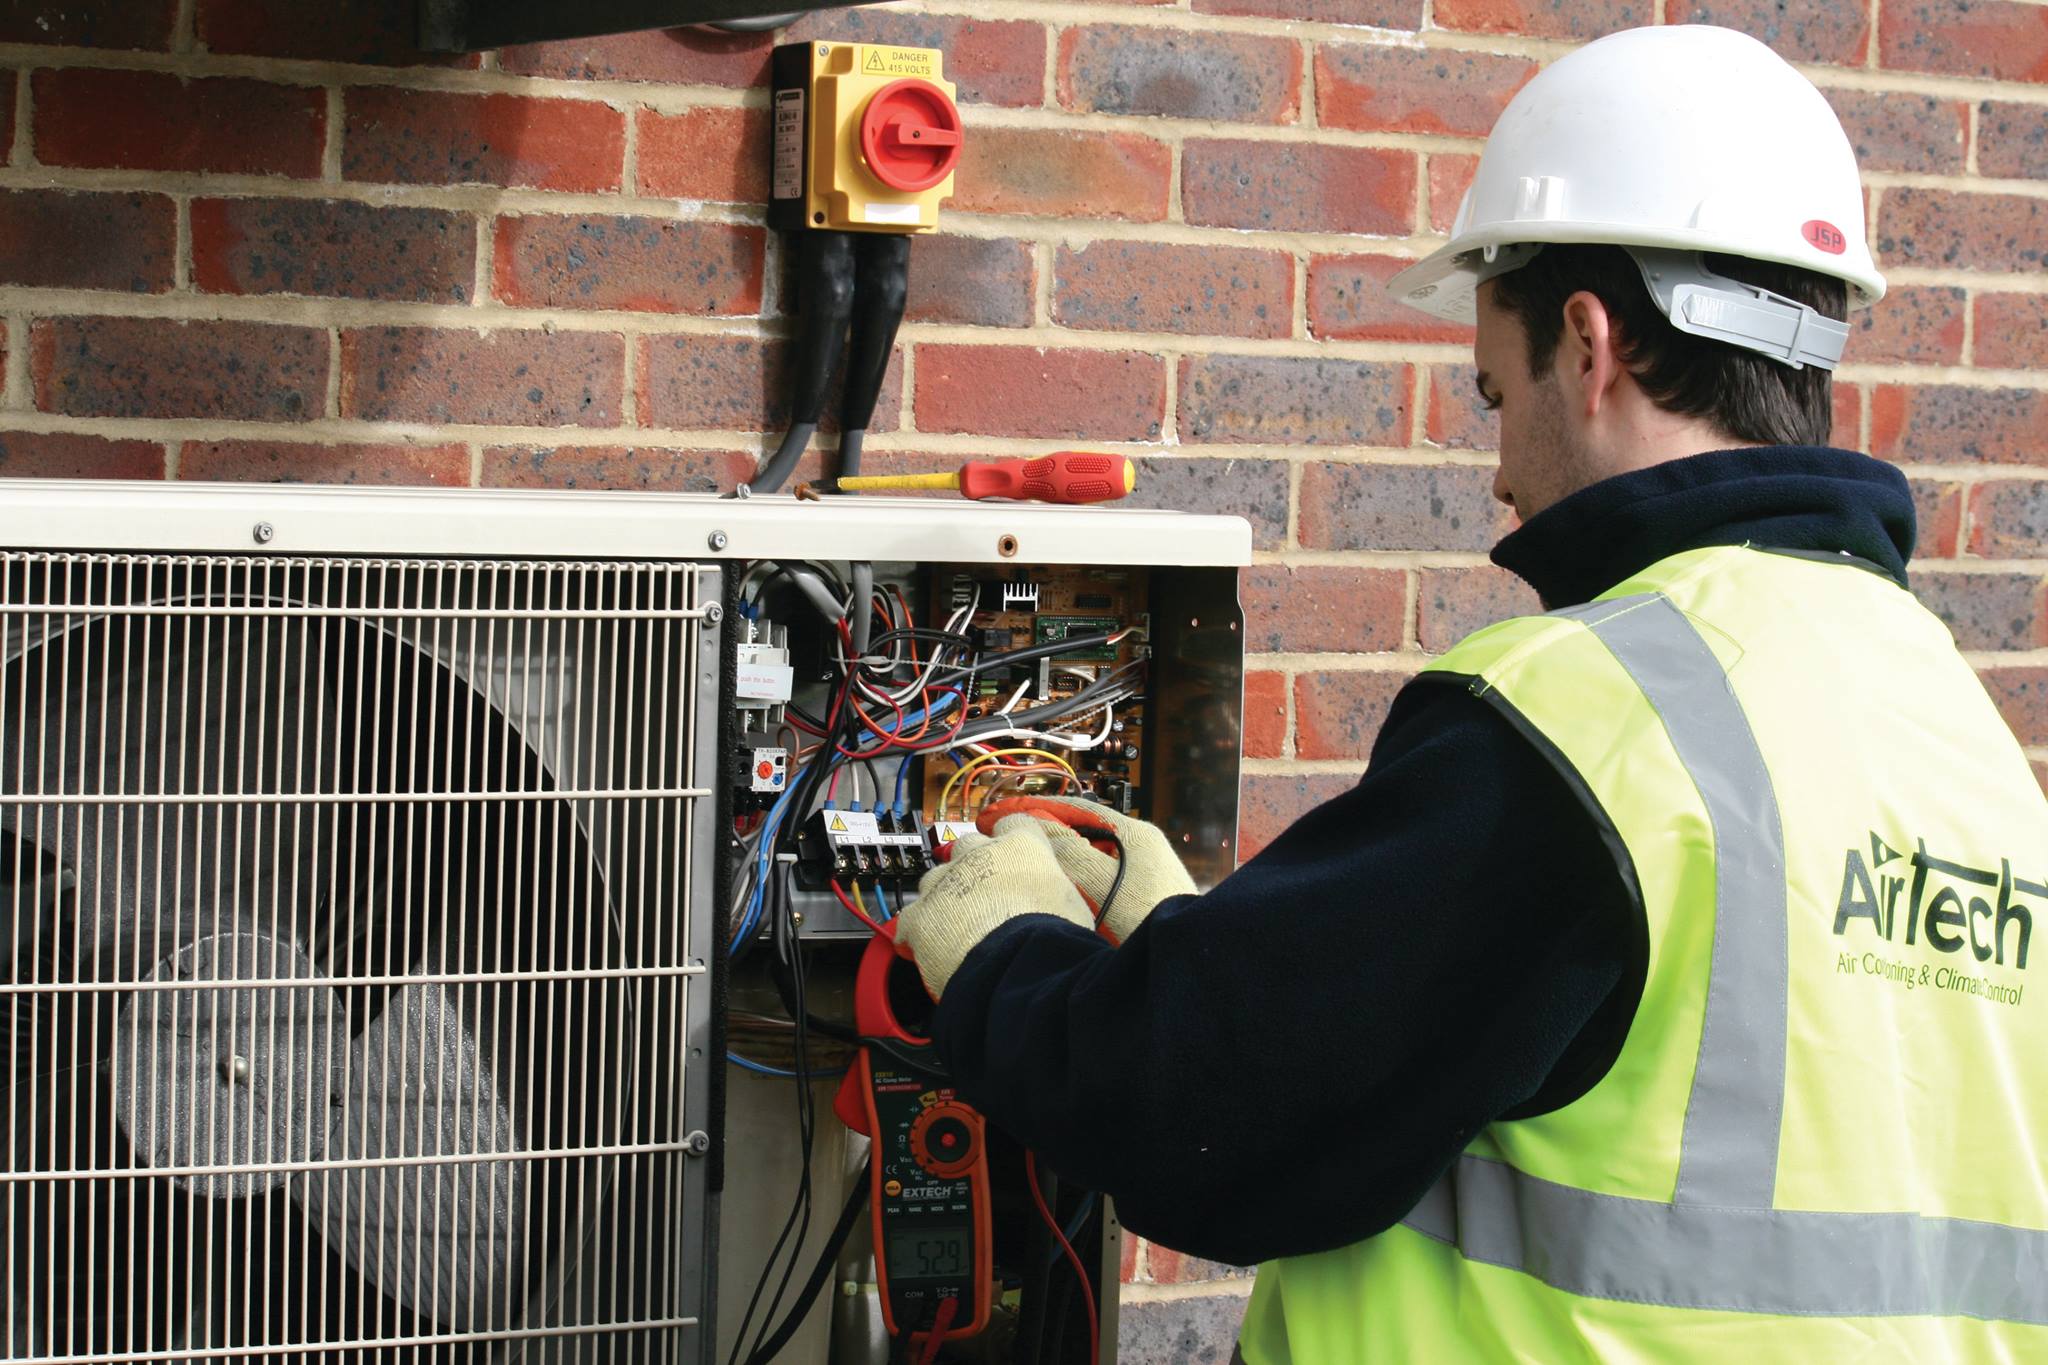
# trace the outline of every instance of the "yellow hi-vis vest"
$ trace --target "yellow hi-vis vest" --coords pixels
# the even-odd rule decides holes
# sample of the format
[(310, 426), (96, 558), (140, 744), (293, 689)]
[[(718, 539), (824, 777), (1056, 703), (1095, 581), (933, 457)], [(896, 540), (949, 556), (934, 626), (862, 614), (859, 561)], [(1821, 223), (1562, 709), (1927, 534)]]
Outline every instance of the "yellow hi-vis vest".
[[(1649, 958), (1639, 1009), (1612, 1070), (1584, 1096), (1547, 1115), (1490, 1125), (1400, 1225), (1348, 1248), (1263, 1265), (1239, 1337), (1247, 1365), (1463, 1362), (2048, 1361), (2048, 944), (2030, 941), (2048, 926), (2048, 805), (2021, 751), (1940, 622), (1890, 579), (1844, 559), (1722, 547), (1668, 557), (1584, 607), (1503, 622), (1467, 638), (1424, 675), (1493, 702), (1556, 764), (1606, 831), (1647, 918)], [(1544, 887), (1529, 886), (1530, 914), (1543, 914)]]

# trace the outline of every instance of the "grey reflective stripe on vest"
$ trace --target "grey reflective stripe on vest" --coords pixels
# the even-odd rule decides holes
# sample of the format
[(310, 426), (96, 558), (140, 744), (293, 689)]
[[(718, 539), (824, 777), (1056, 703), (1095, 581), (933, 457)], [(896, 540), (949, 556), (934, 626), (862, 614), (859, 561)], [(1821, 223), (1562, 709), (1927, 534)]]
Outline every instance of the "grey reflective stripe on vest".
[(1663, 595), (1651, 594), (1601, 602), (1559, 613), (1580, 620), (1608, 647), (1656, 711), (1681, 763), (1695, 782), (1713, 829), (1716, 873), (1713, 947), (1701, 1042), (1684, 1126), (1675, 1202), (1766, 1209), (1773, 1203), (1784, 1088), (1788, 994), (1786, 887), (1782, 826), (1770, 778), (1751, 728), (1716, 656), (1680, 610)]
[(1752, 730), (1718, 660), (1682, 611), (1661, 594), (1643, 594), (1552, 613), (1584, 623), (1607, 646), (1650, 702), (1703, 800), (1715, 839), (1715, 927), (1701, 1042), (1684, 1127), (1674, 1200), (1670, 1203), (1597, 1193), (1540, 1179), (1497, 1161), (1463, 1155), (1403, 1222), (1458, 1249), (1467, 1259), (1522, 1271), (1566, 1293), (1678, 1307), (1799, 1315), (1951, 1315), (2048, 1324), (2048, 1233), (1916, 1214), (1844, 1214), (1772, 1209), (1785, 1082), (1788, 979), (1783, 832), (1774, 792)]
[(1603, 1195), (1542, 1180), (1494, 1161), (1465, 1155), (1404, 1222), (1408, 1227), (1455, 1246), (1470, 1260), (1523, 1271), (1560, 1290), (1585, 1296), (1695, 1309), (1811, 1316), (1948, 1316), (2048, 1324), (2048, 1234), (1993, 1224), (1916, 1215), (1724, 1209)]

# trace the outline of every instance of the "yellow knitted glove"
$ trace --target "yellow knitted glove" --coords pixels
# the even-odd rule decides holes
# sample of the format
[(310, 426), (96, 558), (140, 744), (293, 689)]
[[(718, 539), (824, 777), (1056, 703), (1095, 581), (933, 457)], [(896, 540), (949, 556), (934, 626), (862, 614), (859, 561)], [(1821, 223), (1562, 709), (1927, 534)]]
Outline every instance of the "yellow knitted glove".
[(896, 917), (896, 942), (911, 954), (930, 995), (937, 1000), (967, 954), (994, 930), (1013, 918), (1032, 913), (1052, 913), (1086, 928), (1094, 919), (1053, 853), (1043, 821), (1021, 814), (999, 821), (994, 838), (970, 834), (954, 842), (949, 860), (920, 879), (919, 896)]
[[(1154, 825), (1121, 814), (1104, 805), (1076, 798), (1056, 797), (1042, 799), (1081, 810), (1096, 823), (1114, 830), (1122, 842), (1125, 875), (1100, 925), (1107, 937), (1120, 945), (1164, 898), (1198, 891), (1166, 835)], [(1095, 907), (1101, 907), (1118, 869), (1115, 855), (1102, 853), (1071, 828), (1052, 821), (1042, 821), (1061, 869)]]

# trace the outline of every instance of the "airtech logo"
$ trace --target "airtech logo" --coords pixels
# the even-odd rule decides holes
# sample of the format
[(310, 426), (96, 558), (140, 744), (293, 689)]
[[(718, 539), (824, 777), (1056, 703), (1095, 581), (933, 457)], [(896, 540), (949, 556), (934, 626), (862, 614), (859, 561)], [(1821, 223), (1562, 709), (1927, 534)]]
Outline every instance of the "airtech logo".
[(1989, 972), (2026, 970), (2033, 919), (2030, 900), (2048, 901), (2048, 884), (2016, 876), (2010, 858), (2000, 858), (1995, 869), (1939, 857), (1920, 839), (1908, 855), (1872, 832), (1867, 847), (1846, 849), (1833, 933), (1844, 942), (1836, 964), (1839, 972), (1881, 978), (1909, 990), (1921, 987), (1976, 996), (1998, 1004), (2019, 1005), (2024, 986), (2008, 977), (1999, 980)]

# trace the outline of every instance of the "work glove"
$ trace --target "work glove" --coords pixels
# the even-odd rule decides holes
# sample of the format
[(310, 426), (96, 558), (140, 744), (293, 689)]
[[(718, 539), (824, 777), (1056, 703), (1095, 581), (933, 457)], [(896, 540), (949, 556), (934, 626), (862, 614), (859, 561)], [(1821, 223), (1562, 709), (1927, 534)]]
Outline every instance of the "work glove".
[[(1112, 829), (1123, 844), (1124, 877), (1098, 926), (1111, 943), (1121, 944), (1164, 898), (1198, 891), (1166, 835), (1157, 826), (1121, 814), (1099, 803), (1068, 797), (1028, 798), (1035, 805), (1055, 805), (1073, 809), (1083, 821)], [(1114, 853), (1102, 853), (1072, 827), (1052, 820), (1042, 820), (1046, 834), (1061, 870), (1099, 913), (1116, 876), (1118, 860)], [(1003, 824), (1017, 817), (1002, 815), (1002, 802), (995, 809)]]
[(1053, 914), (1085, 928), (1093, 925), (1093, 916), (1054, 854), (1045, 822), (1025, 814), (998, 821), (993, 838), (971, 833), (952, 843), (948, 861), (923, 876), (918, 895), (894, 920), (896, 945), (912, 957), (928, 992), (937, 1001), (968, 952), (1004, 923), (1027, 914)]

